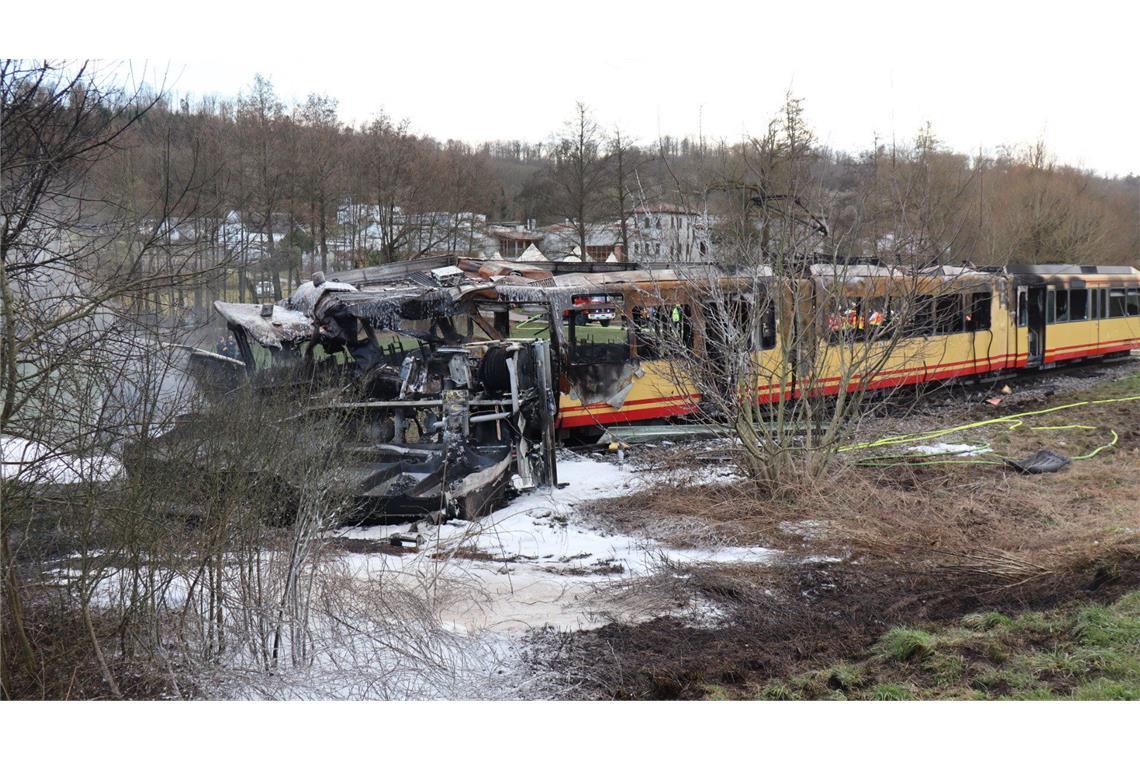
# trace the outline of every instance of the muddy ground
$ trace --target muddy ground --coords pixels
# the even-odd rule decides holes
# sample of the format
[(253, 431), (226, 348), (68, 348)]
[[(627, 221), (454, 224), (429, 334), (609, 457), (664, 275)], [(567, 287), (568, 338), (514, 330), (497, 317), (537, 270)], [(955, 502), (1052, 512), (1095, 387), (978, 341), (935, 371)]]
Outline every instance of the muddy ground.
[[(723, 482), (646, 490), (577, 507), (587, 521), (677, 547), (766, 546), (783, 550), (782, 561), (771, 564), (666, 564), (653, 576), (614, 583), (608, 593), (658, 594), (662, 604), (703, 606), (716, 611), (697, 622), (673, 615), (573, 632), (538, 631), (531, 635), (530, 665), (537, 670), (556, 671), (578, 698), (672, 699), (717, 696), (757, 698), (799, 674), (866, 653), (886, 633), (900, 626), (936, 627), (955, 624), (971, 612), (994, 611), (1011, 615), (1035, 610), (1060, 615), (1093, 603), (1110, 604), (1140, 584), (1140, 401), (1082, 407), (1039, 418), (1012, 431), (995, 424), (966, 435), (1012, 457), (1046, 448), (1073, 456), (1085, 455), (1115, 434), (1116, 445), (1053, 474), (1029, 476), (998, 464), (878, 467), (838, 466), (834, 475), (776, 502), (739, 483)], [(1074, 402), (1140, 394), (1140, 362), (1129, 361), (1001, 381), (995, 387), (957, 388), (926, 396), (904, 419), (883, 415), (866, 423), (860, 431), (863, 439), (942, 427)], [(669, 446), (630, 452), (636, 466), (652, 469), (724, 458), (708, 447), (682, 453)], [(1051, 696), (1071, 696), (1081, 683), (1057, 683)], [(985, 402), (1000, 395), (997, 407)], [(999, 393), (1006, 383), (1014, 393)]]

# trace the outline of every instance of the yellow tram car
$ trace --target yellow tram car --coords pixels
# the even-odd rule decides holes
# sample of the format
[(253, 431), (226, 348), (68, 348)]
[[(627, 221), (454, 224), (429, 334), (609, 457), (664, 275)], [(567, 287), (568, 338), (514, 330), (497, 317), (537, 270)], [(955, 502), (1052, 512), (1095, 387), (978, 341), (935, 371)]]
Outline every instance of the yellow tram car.
[[(751, 345), (762, 376), (771, 380), (755, 389), (761, 400), (774, 400), (787, 393), (837, 394), (842, 383), (876, 389), (1048, 368), (1064, 363), (1124, 355), (1140, 346), (1140, 271), (1132, 267), (1065, 265), (1009, 266), (998, 269), (942, 267), (916, 272), (870, 265), (813, 265), (793, 285), (800, 297), (766, 298), (768, 313), (758, 321)], [(690, 384), (678, 380), (656, 338), (663, 323), (705, 361), (716, 361), (704, 339), (703, 309), (692, 275), (665, 269), (555, 275), (554, 288), (574, 295), (563, 314), (564, 347), (558, 424), (563, 430), (619, 424), (683, 415), (696, 409), (702, 399)], [(892, 343), (892, 349), (870, 377), (845, 375), (841, 366), (851, 358), (833, 344), (853, 343), (887, 333), (870, 329), (888, 310), (889, 299), (905, 290), (913, 300), (906, 334)], [(795, 323), (793, 312), (819, 326), (820, 348), (811, 388), (796, 387), (780, 363)], [(718, 291), (761, 302), (749, 293), (764, 279), (724, 276), (717, 281)], [(829, 315), (811, 295), (825, 290), (840, 293), (843, 313)]]

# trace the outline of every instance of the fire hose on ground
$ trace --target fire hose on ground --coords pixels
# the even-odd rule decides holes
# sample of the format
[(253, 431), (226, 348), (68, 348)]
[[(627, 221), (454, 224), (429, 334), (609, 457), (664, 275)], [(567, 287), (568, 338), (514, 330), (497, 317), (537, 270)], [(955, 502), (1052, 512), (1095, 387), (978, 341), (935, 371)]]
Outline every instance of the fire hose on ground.
[[(1072, 461), (1091, 459), (1106, 450), (1115, 447), (1120, 438), (1116, 430), (1109, 428), (1110, 440), (1080, 455), (1065, 457), (1044, 449), (1028, 459), (1018, 460), (996, 453), (987, 443), (969, 444), (970, 448), (955, 451), (955, 458), (945, 458), (946, 451), (923, 453), (912, 452), (863, 457), (854, 461), (855, 465), (869, 467), (918, 466), (945, 464), (963, 464), (1010, 465), (1026, 473), (1054, 472)], [(1140, 401), (1140, 395), (1117, 398), (1075, 402), (1040, 410), (1028, 411), (931, 431), (884, 437), (878, 440), (854, 444), (840, 448), (840, 453), (857, 452), (882, 447), (922, 443), (956, 433), (992, 425), (1007, 424), (1007, 432), (1021, 428), (1027, 419), (1073, 409), (1110, 404)], [(1099, 430), (1100, 426), (1079, 424), (1036, 426), (1027, 428), (1032, 431)], [(980, 454), (994, 454), (983, 459)]]

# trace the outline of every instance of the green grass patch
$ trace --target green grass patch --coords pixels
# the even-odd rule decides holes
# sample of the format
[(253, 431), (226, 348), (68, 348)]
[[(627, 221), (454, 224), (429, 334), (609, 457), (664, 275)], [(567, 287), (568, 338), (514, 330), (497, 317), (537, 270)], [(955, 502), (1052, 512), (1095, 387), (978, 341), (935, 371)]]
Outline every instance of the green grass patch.
[(1140, 593), (1134, 593), (1119, 601), (1112, 609), (1097, 605), (1088, 606), (1078, 614), (1074, 632), (1078, 638), (1084, 645), (1110, 648), (1135, 649), (1140, 645), (1140, 610), (1136, 609)]
[(912, 700), (914, 696), (910, 686), (906, 684), (892, 683), (883, 683), (875, 686), (871, 689), (867, 697), (868, 699), (880, 701), (897, 701)]
[(968, 628), (987, 631), (1000, 626), (1009, 626), (1013, 620), (1008, 616), (996, 611), (989, 611), (969, 614), (962, 618), (962, 625)]
[(1099, 678), (1094, 681), (1082, 685), (1075, 690), (1073, 698), (1078, 700), (1099, 701), (1140, 700), (1140, 683), (1128, 683), (1117, 681), (1107, 678)]
[(935, 646), (935, 638), (929, 633), (919, 629), (900, 627), (892, 629), (882, 636), (876, 647), (877, 654), (888, 660), (898, 662), (920, 661), (932, 653)]
[(1140, 700), (1140, 591), (1130, 593), (1110, 605), (1090, 604), (1012, 616), (988, 610), (963, 617), (959, 624), (928, 629), (901, 626), (888, 631), (863, 654), (831, 665), (765, 684), (752, 695), (762, 699), (846, 699), (869, 700), (930, 699), (1013, 699)]
[(800, 693), (782, 681), (774, 681), (766, 686), (757, 696), (760, 699), (774, 701), (787, 701), (801, 699), (802, 697)]
[(712, 701), (721, 701), (728, 700), (731, 698), (725, 687), (713, 684), (707, 684), (704, 686), (705, 690), (704, 699)]
[(961, 684), (966, 670), (966, 661), (964, 657), (955, 653), (937, 652), (925, 660), (922, 667), (924, 671), (930, 674), (936, 684), (947, 687)]
[(827, 686), (834, 691), (846, 692), (857, 688), (867, 681), (863, 666), (856, 664), (843, 662), (832, 667), (827, 673)]
[(1136, 373), (1118, 379), (1105, 384), (1098, 389), (1097, 395), (1104, 398), (1123, 397), (1140, 394), (1140, 373)]

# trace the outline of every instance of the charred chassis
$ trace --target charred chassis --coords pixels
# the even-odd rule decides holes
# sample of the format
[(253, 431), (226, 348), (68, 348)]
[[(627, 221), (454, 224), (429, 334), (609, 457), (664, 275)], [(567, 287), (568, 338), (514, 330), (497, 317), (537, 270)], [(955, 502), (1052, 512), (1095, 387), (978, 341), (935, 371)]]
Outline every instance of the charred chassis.
[[(303, 408), (281, 424), (304, 424), (309, 415), (333, 415), (342, 422), (345, 483), (355, 507), (345, 521), (360, 524), (434, 516), (473, 519), (498, 505), (504, 494), (556, 483), (555, 424), (557, 412), (556, 353), (549, 339), (509, 339), (508, 311), (519, 304), (500, 300), (487, 277), (451, 266), (425, 270), (358, 270), (353, 282), (327, 280), (319, 273), (287, 299), (272, 305), (215, 302), (235, 340), (238, 356), (230, 357), (199, 350), (189, 357), (194, 374), (213, 404), (227, 404), (239, 387), (248, 386), (261, 395), (305, 390)], [(195, 418), (187, 418), (147, 449), (139, 466), (177, 466), (170, 443), (194, 437)]]

